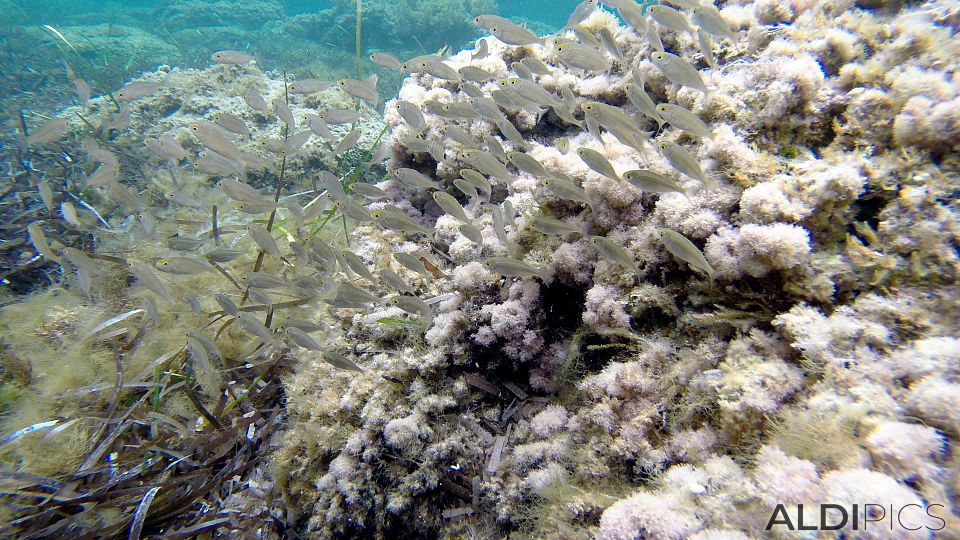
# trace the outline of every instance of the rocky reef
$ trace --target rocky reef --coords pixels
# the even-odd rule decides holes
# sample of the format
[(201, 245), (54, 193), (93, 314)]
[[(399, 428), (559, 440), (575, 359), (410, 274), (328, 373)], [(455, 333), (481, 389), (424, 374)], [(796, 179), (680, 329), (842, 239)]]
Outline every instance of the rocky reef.
[[(280, 76), (246, 64), (154, 73), (144, 80), (164, 83), (126, 107), (129, 121), (116, 127), (115, 104), (102, 97), (64, 115), (75, 138), (96, 130), (98, 144), (117, 152), (125, 178), (80, 194), (110, 205), (109, 233), (87, 221), (79, 235), (49, 209), (43, 228), (56, 242), (30, 236), (38, 257), (68, 259), (57, 293), (40, 293), (4, 310), (7, 379), (4, 462), (51, 477), (92, 463), (85, 440), (106, 405), (143, 398), (145, 377), (114, 376), (115, 352), (130, 345), (126, 373), (147, 372), (156, 385), (188, 387), (227, 426), (270, 415), (241, 405), (238, 391), (273, 382), (283, 392), (282, 420), (256, 423), (266, 460), (240, 473), (236, 496), (205, 505), (208, 518), (261, 508), (244, 526), (280, 522), (309, 537), (716, 539), (794, 536), (801, 503), (837, 523), (837, 508), (872, 503), (910, 510), (909, 530), (866, 510), (835, 533), (860, 538), (948, 537), (960, 522), (957, 506), (960, 373), (958, 278), (958, 18), (941, 3), (884, 7), (838, 2), (759, 0), (718, 5), (719, 26), (706, 9), (681, 2), (634, 19), (635, 2), (610, 2), (619, 9), (585, 10), (570, 33), (540, 38), (509, 22), (477, 20), (494, 34), (456, 55), (413, 58), (397, 98), (386, 101), (382, 117), (362, 102), (370, 81), (349, 81), (303, 94)], [(241, 171), (196, 171), (162, 151), (149, 160), (142, 143), (169, 134), (202, 164), (221, 143), (189, 135), (202, 120), (221, 121), (224, 112), (241, 119), (249, 132), (223, 151), (251, 152), (264, 161)], [(129, 288), (123, 261), (160, 270), (175, 257), (176, 238), (195, 240), (194, 259), (216, 262), (218, 226), (237, 255), (214, 271), (162, 274), (172, 300), (159, 306), (142, 266), (134, 274), (150, 291)], [(187, 396), (171, 391), (163, 416), (211, 435), (219, 431)], [(332, 111), (352, 117), (328, 137), (308, 133), (302, 119)], [(114, 266), (85, 289), (73, 247)], [(181, 337), (185, 331), (205, 332), (219, 351), (213, 371), (204, 373), (198, 345)], [(57, 373), (57, 349), (79, 341), (88, 369)], [(109, 317), (136, 309), (145, 329), (116, 334)], [(22, 430), (54, 418), (73, 422), (50, 437)], [(260, 206), (260, 213), (228, 210), (211, 224), (209, 207)], [(40, 437), (53, 449), (42, 460), (28, 443)], [(79, 449), (88, 459), (64, 463), (51, 456)], [(89, 162), (76, 184), (82, 188), (97, 169)], [(135, 192), (132, 202), (111, 186), (122, 183)], [(285, 146), (297, 133), (307, 133), (303, 147)], [(272, 106), (254, 108), (250, 88)], [(239, 177), (256, 195), (225, 181)], [(64, 399), (64, 389), (78, 387), (83, 395)]]

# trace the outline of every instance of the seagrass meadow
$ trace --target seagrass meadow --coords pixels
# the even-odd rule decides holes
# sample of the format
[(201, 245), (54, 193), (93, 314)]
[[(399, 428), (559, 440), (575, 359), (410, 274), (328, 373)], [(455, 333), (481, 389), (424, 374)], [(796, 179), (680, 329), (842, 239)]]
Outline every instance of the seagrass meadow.
[(953, 1), (723, 0), (516, 2), (488, 0), (204, 0), (44, 3), (0, 2), (0, 538), (358, 538), (543, 539), (960, 538), (960, 290), (960, 37), (960, 5)]

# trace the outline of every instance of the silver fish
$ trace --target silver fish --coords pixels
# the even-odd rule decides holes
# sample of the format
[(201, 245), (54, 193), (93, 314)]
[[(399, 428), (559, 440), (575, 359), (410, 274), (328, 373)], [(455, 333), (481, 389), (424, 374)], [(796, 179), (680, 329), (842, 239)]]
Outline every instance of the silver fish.
[(235, 65), (244, 64), (257, 61), (255, 57), (241, 51), (231, 50), (225, 50), (214, 53), (211, 57), (211, 60), (217, 63)]
[(713, 134), (709, 126), (698, 117), (694, 113), (687, 109), (678, 105), (667, 103), (657, 104), (657, 111), (662, 118), (671, 125), (697, 137), (713, 138)]
[(712, 283), (714, 276), (714, 270), (702, 253), (690, 240), (680, 233), (666, 228), (660, 228), (659, 235), (661, 241), (670, 253), (683, 261), (688, 263), (690, 266), (707, 274)]
[(143, 263), (128, 263), (128, 271), (137, 278), (139, 284), (158, 295), (170, 304), (174, 304), (175, 300), (170, 294), (166, 286), (160, 278), (154, 274), (150, 266)]
[(680, 172), (692, 178), (701, 182), (707, 189), (711, 189), (713, 184), (704, 173), (696, 159), (686, 150), (679, 145), (671, 141), (660, 141), (657, 145), (661, 152), (670, 164)]
[(674, 181), (653, 171), (640, 169), (642, 170), (633, 170), (625, 172), (622, 177), (630, 183), (642, 191), (653, 193), (680, 193), (689, 198), (689, 194), (684, 188)]
[(687, 32), (693, 35), (693, 30), (683, 13), (673, 8), (663, 5), (654, 5), (647, 7), (646, 12), (659, 24), (669, 29), (679, 33)]
[(398, 70), (400, 69), (401, 63), (395, 56), (385, 52), (374, 52), (367, 57), (375, 64), (384, 68)]
[(483, 264), (489, 269), (506, 277), (518, 277), (522, 278), (529, 277), (540, 277), (543, 272), (521, 261), (507, 257), (494, 257), (483, 260)]
[(377, 82), (377, 76), (373, 75), (362, 81), (350, 79), (342, 79), (337, 81), (337, 85), (344, 91), (354, 97), (367, 101), (373, 106), (378, 102), (379, 98), (376, 88)]
[(252, 86), (245, 88), (243, 96), (244, 101), (253, 109), (265, 114), (270, 110), (266, 101)]
[(248, 230), (250, 236), (254, 241), (264, 252), (268, 254), (276, 260), (280, 259), (280, 253), (278, 245), (270, 233), (262, 225), (255, 223), (249, 226)]
[(603, 257), (632, 271), (639, 276), (640, 271), (633, 259), (632, 255), (614, 241), (606, 237), (592, 236), (590, 239), (592, 244)]
[(729, 39), (735, 46), (737, 41), (737, 36), (730, 28), (729, 24), (725, 21), (717, 8), (712, 3), (698, 5), (693, 8), (692, 20), (702, 30), (717, 37)]
[(692, 65), (682, 58), (676, 55), (662, 51), (656, 51), (651, 54), (651, 60), (654, 65), (659, 68), (672, 83), (682, 86), (686, 86), (700, 91), (704, 93), (708, 92), (706, 85), (697, 70)]
[(584, 147), (582, 147), (577, 150), (577, 154), (581, 159), (589, 168), (602, 175), (618, 181), (622, 180), (608, 159), (600, 152)]
[(456, 199), (454, 196), (442, 191), (435, 191), (432, 196), (437, 205), (447, 213), (463, 223), (472, 223), (472, 219), (468, 216), (463, 208)]
[(164, 83), (160, 82), (137, 81), (133, 81), (115, 92), (113, 94), (116, 100), (122, 103), (129, 102), (152, 95), (162, 88)]

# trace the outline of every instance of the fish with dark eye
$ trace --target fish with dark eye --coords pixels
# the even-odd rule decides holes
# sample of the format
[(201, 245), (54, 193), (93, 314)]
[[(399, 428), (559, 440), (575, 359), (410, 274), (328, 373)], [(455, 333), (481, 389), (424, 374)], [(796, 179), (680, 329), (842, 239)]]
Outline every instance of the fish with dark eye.
[(172, 305), (175, 301), (165, 284), (152, 270), (149, 265), (142, 263), (128, 263), (128, 271), (136, 277), (138, 284), (156, 294)]
[(443, 191), (435, 191), (432, 196), (437, 205), (445, 212), (463, 223), (472, 224), (472, 219), (467, 215), (465, 210), (453, 196)]
[(342, 79), (337, 81), (337, 85), (348, 94), (352, 96), (368, 102), (372, 105), (376, 105), (379, 100), (379, 96), (376, 89), (378, 78), (376, 75), (372, 75), (364, 80)]
[(688, 133), (695, 136), (709, 138), (713, 138), (713, 134), (709, 126), (692, 112), (684, 107), (678, 105), (667, 103), (658, 104), (656, 108), (658, 113), (667, 123)]
[(586, 193), (581, 187), (573, 183), (573, 181), (561, 176), (554, 176), (539, 180), (539, 183), (545, 187), (560, 199), (569, 200), (586, 204), (591, 206), (591, 202)]
[(374, 210), (370, 213), (372, 218), (384, 229), (411, 234), (422, 234), (428, 237), (432, 237), (434, 230), (418, 223), (398, 209), (393, 209), (388, 206)]
[(577, 149), (577, 154), (586, 165), (594, 171), (602, 175), (620, 182), (621, 178), (613, 166), (605, 156), (599, 152), (585, 147)]
[(543, 216), (540, 216), (533, 219), (530, 226), (536, 231), (546, 235), (551, 235), (562, 236), (570, 234), (583, 234), (580, 228), (567, 222)]
[(155, 267), (162, 272), (181, 275), (193, 275), (213, 272), (213, 268), (208, 264), (199, 260), (188, 257), (180, 256), (172, 256), (158, 260)]
[(736, 47), (737, 39), (736, 34), (731, 30), (729, 25), (723, 18), (719, 10), (712, 3), (699, 5), (693, 8), (692, 20), (703, 31), (720, 38), (728, 38)]
[(432, 321), (433, 315), (431, 308), (422, 300), (413, 296), (398, 295), (392, 298), (388, 301), (389, 304), (399, 308), (406, 312), (416, 315), (427, 325)]
[(705, 94), (708, 93), (708, 89), (699, 72), (688, 62), (682, 58), (674, 54), (662, 51), (657, 51), (651, 54), (651, 61), (671, 82), (678, 85), (692, 88), (700, 91)]
[(649, 170), (638, 169), (625, 172), (622, 176), (627, 181), (642, 191), (653, 193), (678, 193), (682, 194), (689, 199), (689, 194), (687, 190), (671, 179)]
[(236, 65), (251, 63), (255, 63), (257, 58), (241, 51), (233, 50), (224, 50), (213, 53), (210, 59), (214, 62), (223, 64)]
[(398, 70), (400, 69), (401, 63), (395, 56), (385, 52), (374, 52), (367, 57), (371, 60), (370, 61), (379, 66), (387, 69)]
[(230, 132), (241, 136), (246, 139), (250, 139), (251, 135), (249, 129), (243, 119), (236, 115), (225, 111), (221, 111), (214, 114), (213, 118), (215, 123)]
[(164, 86), (164, 82), (137, 81), (133, 81), (120, 89), (113, 94), (116, 100), (122, 103), (134, 101), (138, 99), (152, 95)]
[(383, 284), (394, 289), (401, 292), (405, 292), (409, 294), (415, 294), (415, 289), (408, 284), (393, 270), (388, 267), (380, 270), (378, 274)]
[(425, 189), (440, 189), (440, 184), (421, 172), (408, 168), (398, 168), (393, 171), (393, 176), (402, 183)]
[(310, 94), (319, 92), (327, 88), (334, 86), (336, 82), (331, 80), (311, 79), (303, 79), (294, 82), (288, 85), (289, 92), (293, 94)]
[(528, 264), (513, 258), (505, 257), (494, 257), (483, 260), (483, 265), (490, 270), (506, 277), (517, 277), (521, 278), (534, 277), (542, 277), (542, 271)]
[(675, 32), (682, 33), (686, 32), (693, 35), (693, 29), (682, 12), (668, 6), (662, 5), (647, 6), (646, 12), (659, 24)]
[(686, 150), (678, 144), (671, 141), (660, 141), (657, 145), (663, 155), (671, 165), (680, 172), (700, 182), (708, 189), (713, 188), (713, 183), (705, 174), (696, 159)]
[(276, 242), (270, 233), (261, 224), (255, 223), (250, 225), (248, 230), (250, 236), (253, 240), (264, 252), (268, 254), (276, 260), (281, 259), (279, 248)]

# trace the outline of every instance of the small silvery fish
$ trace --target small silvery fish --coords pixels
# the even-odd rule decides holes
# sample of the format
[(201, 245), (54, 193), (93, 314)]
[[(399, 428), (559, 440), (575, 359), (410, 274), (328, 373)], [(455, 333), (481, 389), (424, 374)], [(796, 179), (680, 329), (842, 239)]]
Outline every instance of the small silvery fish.
[(494, 75), (487, 71), (477, 67), (471, 66), (464, 66), (458, 70), (459, 75), (465, 80), (477, 83), (482, 83), (494, 79)]
[(489, 269), (506, 277), (517, 277), (521, 278), (530, 277), (541, 277), (541, 271), (521, 261), (507, 257), (494, 257), (484, 260), (483, 264)]
[(654, 65), (662, 71), (667, 78), (673, 83), (682, 86), (686, 86), (700, 91), (706, 94), (708, 90), (698, 71), (688, 62), (682, 58), (676, 55), (662, 51), (657, 51), (651, 54), (651, 60)]
[(248, 333), (258, 338), (265, 343), (272, 345), (276, 343), (274, 333), (262, 323), (253, 315), (249, 313), (239, 313), (236, 318), (241, 328)]
[(229, 197), (240, 202), (261, 203), (265, 203), (265, 199), (263, 195), (249, 184), (236, 180), (227, 178), (222, 178), (217, 186)]
[(564, 27), (560, 30), (560, 35), (587, 19), (590, 15), (596, 11), (597, 0), (583, 0), (575, 7)]
[(479, 193), (477, 189), (474, 185), (462, 178), (458, 178), (453, 181), (454, 186), (465, 195), (472, 200), (479, 198)]
[(459, 171), (462, 178), (473, 186), (479, 191), (483, 192), (489, 197), (492, 193), (492, 186), (488, 180), (480, 173), (471, 169), (462, 169)]
[(693, 30), (686, 18), (681, 12), (668, 6), (660, 5), (647, 6), (646, 12), (659, 24), (669, 29), (679, 33), (687, 32), (693, 35)]
[(399, 168), (393, 171), (393, 174), (400, 182), (424, 189), (440, 189), (440, 184), (422, 173), (413, 169), (407, 168)]
[(186, 275), (199, 274), (212, 272), (213, 268), (208, 264), (193, 258), (180, 256), (173, 256), (162, 259), (157, 262), (156, 267), (160, 271), (173, 274)]
[(708, 189), (712, 189), (712, 183), (704, 173), (696, 159), (686, 150), (679, 145), (671, 141), (660, 141), (657, 145), (661, 152), (670, 164), (678, 171), (694, 179), (699, 181)]
[(622, 180), (608, 159), (600, 152), (584, 147), (577, 149), (577, 154), (586, 165), (594, 171), (602, 175), (618, 181)]
[(398, 295), (389, 300), (388, 304), (398, 307), (404, 311), (419, 316), (424, 323), (429, 324), (433, 316), (432, 311), (428, 305), (423, 301), (413, 296), (408, 296)]
[(693, 13), (692, 18), (694, 23), (699, 26), (701, 30), (720, 38), (728, 38), (735, 46), (737, 41), (737, 37), (728, 24), (722, 17), (718, 9), (711, 3), (699, 5), (693, 8)]
[(384, 284), (401, 292), (405, 292), (409, 294), (415, 294), (415, 289), (408, 284), (394, 271), (388, 267), (380, 270), (378, 274)]
[(543, 166), (540, 162), (528, 154), (523, 152), (510, 152), (505, 155), (518, 169), (532, 175), (537, 178), (545, 178), (551, 175)]
[(661, 241), (670, 253), (683, 261), (688, 263), (691, 267), (706, 273), (712, 283), (714, 278), (714, 270), (705, 258), (702, 252), (687, 238), (678, 232), (662, 227), (659, 231), (659, 236)]
[(228, 131), (232, 133), (240, 135), (246, 139), (250, 139), (250, 132), (245, 122), (238, 116), (228, 112), (220, 111), (213, 115), (214, 122)]
[(529, 30), (504, 19), (491, 25), (489, 29), (492, 35), (501, 41), (509, 45), (519, 46), (537, 44), (541, 44), (542, 40), (535, 34)]
[(489, 48), (486, 40), (481, 38), (476, 41), (475, 51), (471, 55), (471, 60), (476, 60), (484, 58), (489, 54)]
[(358, 127), (352, 130), (341, 139), (333, 150), (334, 155), (339, 156), (355, 146), (359, 140), (362, 132)]
[(246, 104), (257, 111), (265, 114), (270, 110), (266, 101), (252, 86), (246, 88), (243, 95), (243, 98)]
[(640, 271), (629, 252), (612, 240), (606, 237), (593, 236), (589, 239), (601, 256), (630, 270), (640, 277)]
[(280, 260), (280, 253), (279, 248), (272, 236), (263, 226), (257, 223), (255, 223), (250, 225), (248, 230), (250, 236), (254, 241), (264, 252), (268, 254), (276, 260)]
[(360, 257), (354, 253), (348, 250), (341, 250), (340, 254), (341, 258), (348, 268), (359, 276), (363, 277), (372, 282), (376, 282), (377, 281), (366, 265)]
[(335, 205), (340, 212), (344, 215), (359, 222), (366, 222), (373, 221), (373, 217), (371, 215), (364, 207), (348, 198), (335, 200)]
[(374, 52), (367, 57), (371, 60), (370, 61), (379, 66), (384, 68), (396, 70), (400, 70), (401, 63), (398, 59), (389, 53), (381, 52)]
[(667, 103), (657, 104), (657, 111), (662, 118), (668, 123), (675, 127), (695, 136), (709, 138), (713, 138), (713, 134), (708, 125), (704, 122), (691, 111), (678, 105)]
[(211, 60), (217, 63), (235, 65), (244, 64), (256, 61), (255, 57), (241, 51), (231, 50), (225, 50), (214, 53), (211, 57)]
[(473, 242), (477, 244), (483, 244), (483, 238), (482, 233), (479, 228), (471, 224), (467, 223), (462, 223), (458, 229), (461, 234)]
[(556, 235), (560, 236), (570, 234), (582, 234), (580, 229), (576, 226), (563, 221), (547, 217), (540, 216), (533, 219), (531, 223), (531, 227), (538, 232), (548, 235)]
[(68, 126), (67, 121), (62, 118), (54, 118), (47, 121), (37, 128), (33, 130), (26, 139), (26, 143), (30, 146), (49, 143), (60, 139), (66, 134)]
[(410, 234), (422, 234), (429, 237), (433, 235), (433, 230), (425, 226), (418, 223), (398, 209), (389, 205), (382, 208), (376, 209), (370, 213), (380, 226), (388, 230), (403, 232)]
[(334, 81), (317, 79), (304, 79), (293, 82), (287, 86), (288, 90), (294, 94), (309, 94), (319, 92), (336, 84)]
[(128, 263), (128, 271), (137, 278), (139, 284), (158, 295), (170, 304), (174, 304), (175, 300), (170, 294), (168, 289), (161, 279), (152, 272), (151, 267), (143, 263)]
[(336, 352), (327, 350), (322, 353), (326, 361), (335, 367), (339, 369), (349, 370), (359, 372), (363, 372), (363, 369), (346, 357)]
[(411, 270), (424, 276), (428, 279), (431, 278), (431, 274), (426, 268), (423, 262), (419, 259), (407, 253), (398, 252), (393, 254), (394, 259), (403, 266), (410, 270)]
[(273, 100), (272, 103), (274, 109), (274, 113), (292, 130), (296, 125), (295, 116), (284, 98), (278, 97)]
[(642, 191), (654, 193), (680, 193), (689, 199), (689, 194), (685, 189), (675, 182), (668, 178), (649, 170), (632, 170), (626, 172), (622, 175), (624, 179)]
[(463, 208), (456, 199), (454, 196), (442, 191), (436, 191), (431, 195), (437, 204), (445, 212), (463, 223), (472, 223), (472, 221), (467, 215)]
[(570, 200), (590, 205), (591, 203), (585, 191), (580, 187), (576, 185), (571, 181), (563, 177), (556, 176), (542, 179), (539, 182), (559, 198), (566, 200)]
[(130, 102), (153, 94), (163, 87), (163, 82), (133, 81), (120, 89), (113, 94), (115, 98), (121, 103)]
[(377, 76), (373, 75), (363, 81), (350, 79), (342, 79), (337, 81), (337, 85), (344, 91), (352, 96), (366, 101), (373, 105), (377, 103), (379, 99), (376, 89), (377, 81)]
[(323, 349), (322, 345), (314, 338), (302, 330), (302, 329), (290, 326), (286, 326), (284, 330), (287, 336), (294, 345), (310, 350), (322, 351)]
[(333, 109), (318, 113), (318, 117), (329, 125), (348, 124), (358, 121), (360, 117), (360, 111), (343, 109)]
[(62, 216), (67, 223), (78, 229), (83, 229), (84, 226), (80, 219), (75, 207), (72, 203), (68, 201), (61, 202), (60, 211)]

